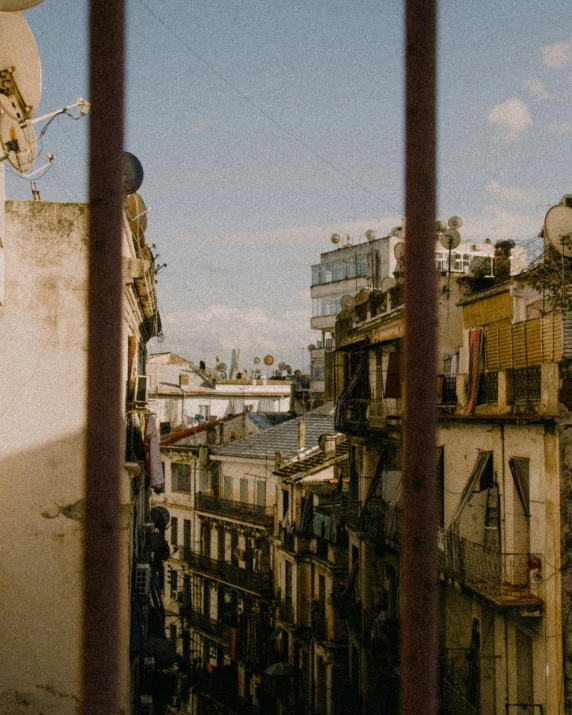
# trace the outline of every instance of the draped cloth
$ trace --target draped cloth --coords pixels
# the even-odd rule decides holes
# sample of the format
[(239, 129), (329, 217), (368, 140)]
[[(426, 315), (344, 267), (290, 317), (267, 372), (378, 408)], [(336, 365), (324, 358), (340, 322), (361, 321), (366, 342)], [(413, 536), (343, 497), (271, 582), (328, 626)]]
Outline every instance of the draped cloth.
[(469, 398), (465, 414), (469, 415), (473, 414), (477, 403), (481, 376), (484, 371), (485, 357), (485, 336), (483, 328), (474, 328), (469, 330)]

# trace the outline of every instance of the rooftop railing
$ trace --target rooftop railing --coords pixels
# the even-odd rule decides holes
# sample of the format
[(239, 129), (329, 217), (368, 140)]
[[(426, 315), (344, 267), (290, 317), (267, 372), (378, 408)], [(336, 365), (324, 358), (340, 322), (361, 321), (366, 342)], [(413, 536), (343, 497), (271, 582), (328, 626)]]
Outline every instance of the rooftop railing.
[(217, 497), (200, 492), (197, 492), (195, 499), (195, 506), (196, 510), (229, 517), (242, 521), (268, 526), (273, 525), (273, 507), (260, 506), (243, 502)]

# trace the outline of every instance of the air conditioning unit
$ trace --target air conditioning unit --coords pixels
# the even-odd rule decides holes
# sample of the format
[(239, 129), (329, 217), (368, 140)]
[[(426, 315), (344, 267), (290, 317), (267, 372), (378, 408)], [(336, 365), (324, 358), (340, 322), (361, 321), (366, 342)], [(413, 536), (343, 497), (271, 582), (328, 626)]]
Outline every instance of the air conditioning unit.
[(139, 715), (154, 715), (153, 703), (153, 699), (151, 695), (141, 695), (140, 698)]
[(137, 404), (147, 404), (148, 400), (148, 396), (149, 378), (147, 375), (137, 375), (135, 382), (135, 395), (134, 402)]
[(141, 563), (136, 565), (135, 585), (135, 589), (140, 596), (148, 596), (150, 591), (151, 575), (151, 566), (147, 563)]

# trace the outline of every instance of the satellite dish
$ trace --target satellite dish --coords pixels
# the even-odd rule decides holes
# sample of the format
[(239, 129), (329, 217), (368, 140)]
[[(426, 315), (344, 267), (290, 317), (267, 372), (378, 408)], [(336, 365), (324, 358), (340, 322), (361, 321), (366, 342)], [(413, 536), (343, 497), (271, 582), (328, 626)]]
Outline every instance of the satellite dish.
[(313, 344), (309, 344), (307, 348), (309, 352), (310, 352), (316, 349), (316, 346)]
[(227, 365), (224, 363), (220, 363), (217, 365), (217, 369), (220, 371), (225, 372), (227, 369)]
[(132, 193), (127, 196), (125, 202), (125, 209), (130, 228), (135, 231), (139, 227), (144, 231), (147, 229), (147, 216), (148, 210), (141, 196), (137, 193)]
[(437, 220), (435, 223), (435, 227), (436, 233), (443, 233), (447, 228), (447, 224), (445, 221), (441, 220)]
[(376, 239), (376, 235), (374, 230), (370, 229), (365, 232), (366, 239), (371, 242), (372, 241)]
[(0, 142), (9, 162), (18, 172), (23, 174), (31, 169), (37, 157), (37, 144), (35, 134), (31, 125), (23, 127), (16, 121), (6, 115), (0, 116)]
[(460, 243), (461, 237), (458, 231), (454, 229), (448, 229), (438, 238), (442, 246), (449, 251), (457, 247)]
[(491, 257), (481, 256), (475, 256), (471, 261), (469, 265), (469, 272), (474, 276), (478, 278), (482, 278), (491, 274), (492, 270), (491, 261)]
[(393, 237), (396, 237), (401, 238), (403, 235), (403, 227), (399, 226), (395, 226), (397, 227), (392, 228), (390, 235)]
[(453, 216), (448, 219), (448, 225), (451, 229), (455, 229), (455, 230), (459, 229), (462, 225), (463, 223), (461, 218), (457, 216)]
[(255, 372), (256, 375), (260, 375), (261, 374), (261, 370), (260, 369), (256, 369)]
[(288, 375), (290, 375), (292, 373), (292, 369), (290, 365), (286, 365), (284, 369), (285, 369)]
[(167, 509), (161, 506), (155, 506), (151, 509), (150, 516), (151, 520), (156, 527), (161, 531), (165, 530), (169, 524), (170, 520), (170, 515)]
[(263, 359), (264, 364), (268, 366), (270, 366), (274, 363), (274, 359), (272, 355), (266, 355)]
[(340, 300), (340, 305), (343, 310), (349, 311), (353, 309), (355, 305), (355, 300), (353, 296), (348, 294), (342, 296)]
[(330, 239), (333, 244), (337, 244), (339, 243), (341, 239), (339, 234), (335, 233), (331, 235), (331, 239)]
[(553, 247), (559, 252), (568, 257), (572, 257), (572, 208), (565, 205), (560, 204), (550, 208), (545, 217), (545, 233)]
[(286, 363), (282, 362), (280, 362), (278, 366), (278, 367), (280, 371), (284, 371), (285, 370), (287, 366)]
[(0, 0), (0, 12), (9, 12), (22, 11), (30, 8), (39, 4), (44, 0)]
[(253, 363), (257, 365), (260, 363), (260, 359), (259, 357), (255, 357), (253, 360)]
[(354, 302), (355, 300), (355, 305), (361, 305), (365, 303), (369, 300), (370, 291), (366, 288), (362, 288), (355, 297)]
[(399, 263), (403, 263), (405, 258), (405, 242), (398, 242), (394, 247), (394, 255), (396, 259)]
[(388, 276), (383, 279), (381, 283), (381, 291), (386, 292), (391, 289), (395, 287), (396, 283), (394, 279), (394, 278)]
[(11, 118), (20, 121), (30, 119), (35, 113), (39, 104), (41, 95), (41, 66), (39, 54), (33, 35), (24, 17), (20, 13), (8, 12), (0, 14), (0, 36), (3, 40), (0, 44), (0, 83), (4, 92), (0, 95), (0, 109)]
[(134, 155), (128, 152), (123, 152), (124, 156), (124, 179), (125, 193), (129, 195), (135, 193), (140, 187), (143, 181), (144, 175), (143, 168), (138, 158)]

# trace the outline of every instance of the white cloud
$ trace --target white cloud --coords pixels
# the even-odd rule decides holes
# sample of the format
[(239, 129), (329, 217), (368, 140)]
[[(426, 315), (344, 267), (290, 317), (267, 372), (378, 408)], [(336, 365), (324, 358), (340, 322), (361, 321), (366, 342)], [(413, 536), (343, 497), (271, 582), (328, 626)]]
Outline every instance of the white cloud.
[(178, 237), (183, 242), (234, 245), (275, 245), (288, 246), (298, 244), (306, 246), (317, 246), (318, 250), (325, 251), (334, 247), (330, 243), (330, 238), (333, 233), (338, 233), (344, 241), (349, 234), (353, 243), (365, 241), (365, 232), (372, 228), (378, 237), (387, 235), (393, 226), (401, 225), (401, 215), (382, 219), (367, 221), (341, 222), (336, 224), (322, 225), (294, 226), (266, 231), (200, 235), (188, 232)]
[(556, 99), (557, 95), (547, 90), (541, 80), (537, 78), (531, 77), (523, 80), (523, 86), (536, 100), (547, 100)]
[(548, 46), (543, 49), (543, 62), (548, 66), (554, 69), (560, 70), (565, 69), (569, 63), (571, 55), (572, 43), (568, 42), (561, 42)]
[(568, 121), (561, 122), (556, 122), (551, 124), (550, 127), (555, 133), (562, 135), (571, 134), (572, 132), (572, 122)]
[(229, 360), (233, 348), (240, 349), (243, 370), (253, 368), (252, 357), (271, 353), (279, 362), (283, 360), (295, 367), (301, 367), (303, 360), (308, 360), (302, 349), (312, 342), (313, 336), (310, 329), (311, 305), (309, 291), (291, 295), (285, 310), (277, 317), (270, 316), (263, 308), (256, 306), (241, 308), (232, 306), (214, 305), (204, 309), (175, 312), (164, 316), (166, 341), (160, 346), (160, 350), (172, 350), (197, 361), (197, 355), (205, 355), (207, 364), (212, 364), (215, 354)]
[(512, 239), (516, 241), (531, 239), (537, 235), (542, 227), (546, 211), (545, 207), (536, 209), (534, 213), (514, 210), (508, 210), (502, 207), (489, 205), (485, 206), (482, 214), (463, 216), (463, 225), (460, 231), (463, 240), (481, 241), (488, 237), (494, 241), (499, 240)]
[(196, 136), (203, 134), (207, 129), (213, 126), (213, 122), (202, 120), (200, 121), (195, 121), (191, 128), (191, 133)]
[(499, 125), (504, 131), (502, 136), (508, 141), (513, 141), (519, 138), (528, 128), (532, 123), (532, 119), (527, 106), (520, 98), (511, 98), (503, 102), (492, 107), (488, 114), (488, 119), (491, 123)]
[(503, 187), (496, 180), (491, 180), (485, 187), (486, 191), (496, 198), (506, 203), (513, 204), (523, 204), (544, 201), (544, 199), (539, 191), (535, 188), (517, 187)]

